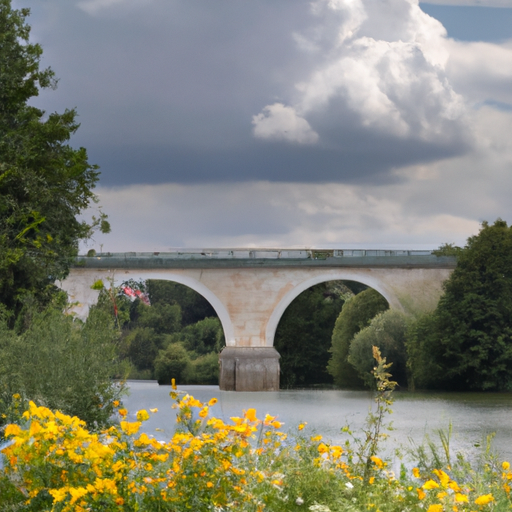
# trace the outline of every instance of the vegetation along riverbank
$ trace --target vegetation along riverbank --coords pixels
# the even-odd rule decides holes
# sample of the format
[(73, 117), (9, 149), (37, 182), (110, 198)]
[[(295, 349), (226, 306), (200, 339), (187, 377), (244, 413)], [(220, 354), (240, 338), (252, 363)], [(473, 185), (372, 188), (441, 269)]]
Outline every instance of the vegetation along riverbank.
[(168, 442), (160, 443), (145, 434), (138, 434), (141, 424), (158, 411), (139, 410), (135, 422), (125, 421), (127, 410), (118, 407), (119, 424), (98, 432), (91, 432), (81, 420), (30, 403), (17, 422), (7, 426), (5, 433), (11, 444), (3, 450), (7, 468), (0, 480), (0, 504), (3, 510), (36, 511), (162, 511), (209, 510), (284, 511), (308, 510), (320, 512), (354, 510), (396, 511), (413, 510), (434, 512), (508, 509), (511, 505), (509, 484), (512, 479), (509, 462), (496, 459), (488, 450), (472, 460), (450, 453), (449, 437), (442, 435), (439, 450), (433, 446), (416, 449), (395, 473), (381, 455), (381, 445), (385, 437), (395, 383), (390, 380), (389, 366), (374, 347), (376, 363), (374, 374), (377, 386), (375, 405), (362, 432), (353, 434), (346, 429), (347, 441), (341, 446), (332, 445), (319, 436), (306, 435), (307, 426), (301, 423), (295, 432), (283, 432), (278, 418), (269, 415), (258, 419), (255, 409), (248, 408), (228, 423), (210, 416), (209, 411), (215, 399), (206, 404), (173, 389), (171, 396), (178, 411), (178, 430)]

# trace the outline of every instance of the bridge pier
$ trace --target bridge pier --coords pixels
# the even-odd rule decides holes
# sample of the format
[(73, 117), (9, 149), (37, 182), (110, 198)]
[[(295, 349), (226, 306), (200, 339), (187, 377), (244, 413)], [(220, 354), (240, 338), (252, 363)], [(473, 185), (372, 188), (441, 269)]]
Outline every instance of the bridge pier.
[(274, 347), (225, 347), (222, 351), (219, 358), (220, 369), (219, 380), (219, 386), (221, 390), (230, 391), (275, 391), (279, 390), (279, 381), (280, 373), (279, 360), (280, 356)]

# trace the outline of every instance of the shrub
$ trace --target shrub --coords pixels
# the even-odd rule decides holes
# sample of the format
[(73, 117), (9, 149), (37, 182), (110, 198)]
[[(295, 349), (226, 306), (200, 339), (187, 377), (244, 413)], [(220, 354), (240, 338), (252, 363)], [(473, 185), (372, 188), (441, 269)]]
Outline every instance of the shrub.
[(333, 328), (331, 343), (331, 357), (328, 363), (327, 370), (334, 378), (334, 383), (338, 386), (352, 388), (362, 387), (363, 383), (357, 371), (348, 361), (349, 349), (354, 337), (360, 330), (369, 325), (370, 321), (379, 313), (389, 308), (387, 301), (376, 290), (369, 288), (359, 293), (345, 302)]
[(90, 427), (108, 425), (113, 411), (113, 402), (118, 399), (124, 388), (123, 384), (115, 383), (114, 378), (119, 377), (120, 368), (116, 356), (116, 345), (119, 335), (107, 313), (98, 309), (92, 310), (85, 324), (64, 314), (58, 310), (51, 308), (39, 313), (34, 313), (28, 330), (19, 336), (7, 329), (5, 322), (0, 324), (0, 359), (2, 367), (0, 374), (0, 416), (12, 410), (12, 395), (18, 394), (24, 399), (29, 399), (47, 407), (60, 410), (66, 414), (75, 415), (87, 422)]
[(188, 382), (191, 369), (191, 365), (189, 355), (188, 353), (181, 343), (171, 343), (165, 350), (161, 350), (155, 361), (155, 376), (159, 384), (170, 384), (173, 378), (178, 382)]
[(406, 369), (407, 359), (406, 342), (408, 327), (408, 320), (405, 314), (396, 310), (388, 310), (378, 315), (371, 321), (370, 325), (356, 334), (350, 346), (348, 361), (352, 364), (366, 384), (371, 386), (374, 381), (372, 373), (374, 362), (371, 352), (372, 346), (378, 347), (385, 358), (393, 364), (392, 368), (393, 374), (398, 383), (403, 386), (407, 386), (407, 373)]

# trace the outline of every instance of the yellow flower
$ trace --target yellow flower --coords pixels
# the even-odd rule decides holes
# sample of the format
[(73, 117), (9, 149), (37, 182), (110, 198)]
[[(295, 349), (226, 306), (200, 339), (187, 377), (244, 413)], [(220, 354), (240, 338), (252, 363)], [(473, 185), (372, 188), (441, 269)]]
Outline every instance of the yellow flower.
[(213, 406), (218, 402), (217, 398), (213, 398), (208, 402), (208, 406), (212, 407)]
[(441, 504), (433, 504), (431, 505), (430, 505), (427, 511), (428, 512), (443, 512), (443, 505)]
[(5, 437), (13, 436), (17, 436), (21, 433), (21, 429), (18, 425), (14, 424), (10, 424), (5, 427), (4, 433)]
[(493, 501), (494, 501), (494, 496), (493, 498), (492, 494), (485, 494), (487, 495), (482, 495), (475, 499), (475, 504), (480, 505), (485, 505)]
[(449, 480), (450, 480), (449, 477), (444, 471), (435, 469), (433, 471), (439, 479), (443, 487), (447, 487)]
[(208, 488), (212, 488), (214, 485), (212, 482), (208, 481), (206, 485)]
[(138, 411), (136, 416), (138, 421), (143, 422), (143, 421), (147, 421), (149, 419), (149, 415), (147, 411), (143, 409)]
[(298, 428), (299, 431), (303, 430), (305, 426), (308, 423), (304, 422), (302, 423), (300, 423), (297, 428)]
[(510, 463), (506, 461), (505, 460), (502, 464), (503, 471), (504, 469), (505, 471), (509, 469), (510, 467)]
[(122, 430), (128, 435), (132, 435), (138, 432), (140, 428), (141, 424), (140, 422), (136, 422), (132, 423), (124, 421), (121, 421), (120, 424)]
[(417, 488), (418, 498), (419, 500), (423, 500), (426, 496), (426, 494), (421, 488)]
[(311, 441), (315, 442), (318, 441), (322, 440), (322, 436), (320, 435), (316, 435), (318, 436), (311, 437)]
[(206, 418), (208, 414), (208, 407), (206, 406), (200, 410), (199, 415), (200, 418)]
[(119, 409), (118, 412), (119, 413), (121, 417), (126, 417), (128, 413), (128, 411), (127, 410), (123, 408), (124, 409)]
[(317, 448), (319, 453), (325, 453), (329, 450), (327, 446), (324, 443), (320, 443)]
[(429, 480), (421, 487), (426, 490), (434, 489), (439, 487), (439, 484), (433, 480)]
[(413, 474), (415, 478), (420, 478), (420, 472), (418, 468), (416, 467), (415, 466), (412, 470)]
[(172, 378), (171, 381), (172, 389), (175, 390), (177, 389), (176, 382), (174, 378)]
[(459, 493), (455, 493), (455, 501), (459, 503), (467, 503), (469, 502), (468, 497), (467, 495)]
[(153, 408), (149, 410), (151, 411), (150, 412), (154, 414), (154, 413), (158, 413), (158, 408)]
[(454, 481), (450, 481), (448, 485), (449, 488), (456, 492), (458, 492), (460, 491), (460, 487), (458, 486), (457, 482)]
[(49, 492), (52, 496), (53, 497), (55, 502), (65, 501), (64, 500), (67, 495), (67, 489), (63, 488), (61, 489), (50, 489)]
[(372, 461), (379, 469), (383, 467), (384, 464), (381, 458), (374, 456), (372, 456), (370, 457)]

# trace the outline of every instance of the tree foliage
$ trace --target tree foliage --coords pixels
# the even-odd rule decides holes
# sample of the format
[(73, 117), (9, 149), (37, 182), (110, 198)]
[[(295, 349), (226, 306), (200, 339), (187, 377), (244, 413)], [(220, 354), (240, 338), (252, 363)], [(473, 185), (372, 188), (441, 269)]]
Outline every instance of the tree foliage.
[[(336, 321), (332, 335), (330, 352), (332, 354), (328, 362), (327, 371), (333, 376), (335, 384), (341, 387), (361, 387), (363, 383), (358, 373), (348, 361), (350, 345), (355, 335), (362, 329), (369, 325), (370, 321), (379, 313), (389, 308), (387, 301), (375, 290), (368, 288), (345, 302), (341, 311)], [(372, 355), (370, 349), (368, 356)]]
[(402, 386), (407, 386), (407, 356), (406, 343), (409, 323), (405, 314), (396, 310), (387, 310), (374, 317), (368, 326), (359, 331), (352, 340), (349, 350), (348, 362), (354, 367), (367, 386), (375, 383), (373, 372), (375, 362), (372, 351), (372, 347), (377, 347), (385, 359), (392, 365), (390, 370), (397, 383)]
[(123, 387), (112, 379), (120, 376), (121, 368), (117, 359), (116, 346), (119, 336), (110, 316), (99, 308), (92, 309), (86, 322), (82, 323), (54, 308), (49, 308), (42, 312), (34, 312), (27, 329), (20, 336), (7, 327), (5, 320), (0, 321), (0, 425), (8, 414), (14, 394), (18, 394), (24, 399), (30, 399), (41, 405), (80, 417), (92, 427), (107, 425), (113, 412), (113, 402), (119, 398)]
[(110, 228), (103, 215), (89, 223), (76, 218), (97, 199), (92, 191), (98, 179), (98, 166), (89, 164), (85, 148), (74, 149), (67, 143), (78, 128), (75, 110), (49, 114), (28, 104), (29, 100), (38, 95), (41, 89), (55, 88), (57, 83), (52, 69), (40, 69), (42, 47), (29, 42), (30, 28), (26, 22), (29, 9), (13, 10), (10, 0), (0, 0), (0, 301), (10, 309), (19, 312), (27, 295), (34, 296), (42, 304), (49, 303), (55, 291), (54, 281), (66, 277), (72, 259), (77, 253), (79, 241), (90, 236), (93, 230), (98, 227), (106, 233)]
[(332, 288), (331, 283), (322, 283), (306, 290), (291, 303), (283, 315), (276, 330), (274, 346), (281, 356), (280, 363), (281, 387), (285, 388), (307, 386), (314, 384), (330, 383), (331, 379), (326, 370), (333, 326), (343, 304), (343, 300)]
[[(492, 226), (484, 222), (478, 235), (469, 238), (466, 245), (458, 255), (457, 266), (445, 284), (444, 291), (437, 308), (430, 319), (423, 319), (422, 330), (416, 332), (410, 351), (413, 358), (413, 370), (419, 386), (461, 390), (512, 390), (512, 228), (499, 218)], [(428, 378), (422, 365), (431, 360), (432, 378)]]

